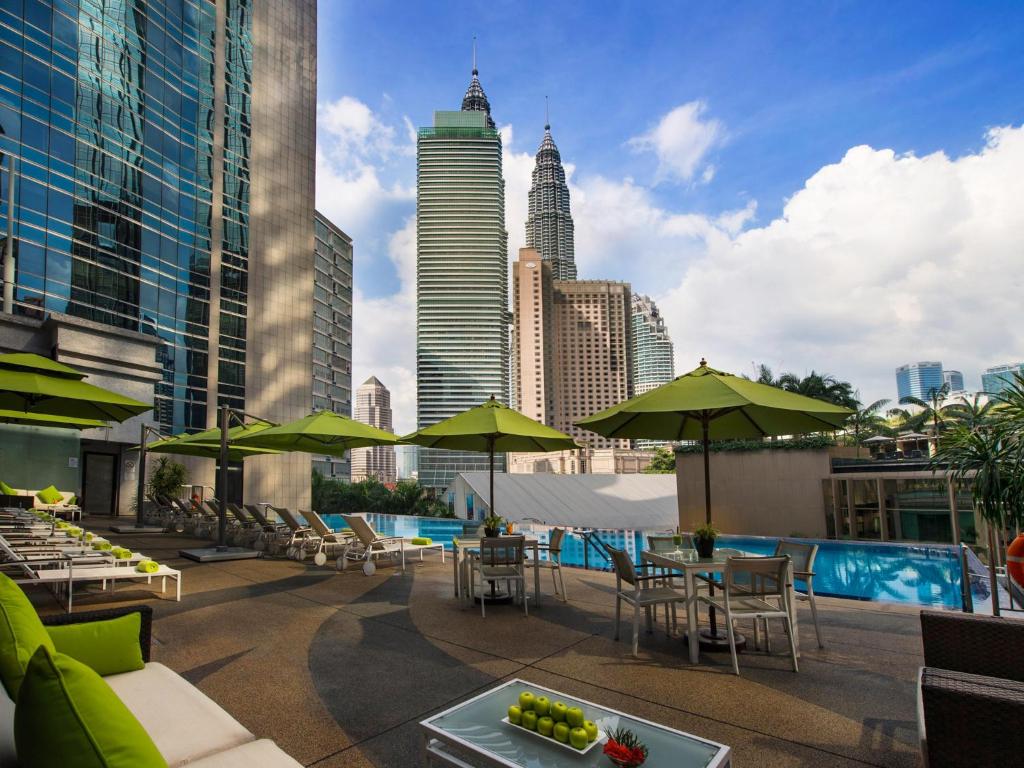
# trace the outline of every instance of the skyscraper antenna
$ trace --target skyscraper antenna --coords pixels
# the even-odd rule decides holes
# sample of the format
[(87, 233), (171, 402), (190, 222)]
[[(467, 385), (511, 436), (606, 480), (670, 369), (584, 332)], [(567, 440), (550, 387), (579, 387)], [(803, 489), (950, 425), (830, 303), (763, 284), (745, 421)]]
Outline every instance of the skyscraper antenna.
[(473, 38), (472, 49), (472, 75), (478, 75), (477, 64), (476, 37), (474, 34)]
[(545, 97), (545, 130), (550, 130), (549, 107), (549, 102), (547, 94)]

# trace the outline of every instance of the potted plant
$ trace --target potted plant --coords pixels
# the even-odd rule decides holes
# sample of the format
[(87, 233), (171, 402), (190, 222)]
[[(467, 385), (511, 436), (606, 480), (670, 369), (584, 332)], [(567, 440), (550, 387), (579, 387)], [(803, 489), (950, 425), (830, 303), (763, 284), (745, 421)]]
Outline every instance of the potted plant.
[(499, 516), (492, 514), (485, 517), (483, 521), (485, 536), (490, 537), (496, 537), (500, 535), (501, 528), (505, 521)]
[(633, 732), (625, 728), (618, 728), (611, 733), (603, 748), (603, 752), (609, 759), (612, 764), (618, 768), (638, 768), (646, 761), (648, 754), (648, 749), (637, 737)]
[(700, 558), (712, 558), (715, 541), (719, 533), (709, 522), (697, 528), (694, 532), (695, 545)]

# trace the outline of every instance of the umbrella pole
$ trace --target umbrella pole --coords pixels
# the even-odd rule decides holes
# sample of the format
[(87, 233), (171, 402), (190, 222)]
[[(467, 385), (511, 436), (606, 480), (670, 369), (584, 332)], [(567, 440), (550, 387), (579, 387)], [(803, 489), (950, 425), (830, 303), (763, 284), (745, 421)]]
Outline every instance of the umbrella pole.
[(230, 420), (230, 408), (226, 405), (221, 405), (220, 426), (221, 433), (218, 480), (219, 488), (217, 492), (218, 498), (218, 532), (217, 549), (226, 549), (226, 500), (228, 484), (228, 432)]
[(140, 432), (140, 445), (137, 476), (136, 527), (141, 529), (144, 525), (144, 503), (146, 464), (146, 442), (148, 429), (146, 424), (142, 423)]
[(706, 414), (703, 419), (702, 428), (703, 433), (702, 435), (704, 474), (705, 498), (706, 523), (710, 525), (712, 521), (711, 504), (710, 477), (709, 450), (709, 421)]
[(490, 504), (490, 515), (495, 516), (494, 479), (494, 437), (489, 438), (489, 456), (490, 460), (489, 467), (489, 482)]

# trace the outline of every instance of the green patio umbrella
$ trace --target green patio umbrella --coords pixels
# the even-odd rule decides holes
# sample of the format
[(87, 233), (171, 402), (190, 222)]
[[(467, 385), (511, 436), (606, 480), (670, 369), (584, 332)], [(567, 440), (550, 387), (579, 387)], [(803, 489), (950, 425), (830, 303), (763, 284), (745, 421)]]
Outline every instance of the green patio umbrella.
[(489, 401), (443, 421), (403, 437), (401, 441), (425, 447), (468, 451), (487, 452), (490, 457), (490, 501), (491, 513), (495, 514), (494, 481), (494, 452), (542, 452), (574, 449), (579, 447), (573, 438), (550, 427), (539, 423), (516, 411), (496, 401), (493, 394)]
[[(198, 441), (190, 439), (195, 436), (185, 433), (151, 442), (146, 445), (147, 452), (172, 454), (217, 459), (220, 455), (219, 430), (215, 430), (218, 434), (218, 441)], [(280, 453), (276, 450), (239, 445), (229, 442), (228, 461), (241, 461), (251, 456)], [(229, 441), (232, 441), (232, 433), (237, 427), (229, 431)]]
[(28, 353), (0, 354), (0, 409), (38, 414), (119, 422), (152, 410), (152, 404), (144, 403), (83, 381), (85, 375), (75, 369), (39, 355)]
[(0, 409), (0, 423), (34, 426), (41, 426), (82, 430), (86, 429), (109, 426), (106, 422), (95, 419), (77, 418), (14, 410)]
[(702, 442), (704, 461), (706, 522), (710, 524), (712, 519), (710, 486), (709, 441), (726, 439), (755, 439), (764, 437), (836, 430), (853, 414), (852, 410), (715, 370), (702, 359), (698, 368), (662, 386), (581, 420), (577, 425), (609, 438), (629, 438), (678, 441), (697, 440)]
[(248, 433), (238, 438), (232, 438), (232, 446), (248, 448), (270, 448), (282, 451), (295, 451), (336, 456), (342, 456), (348, 449), (398, 444), (399, 439), (396, 435), (330, 411), (317, 411), (295, 421), (278, 426), (272, 426)]

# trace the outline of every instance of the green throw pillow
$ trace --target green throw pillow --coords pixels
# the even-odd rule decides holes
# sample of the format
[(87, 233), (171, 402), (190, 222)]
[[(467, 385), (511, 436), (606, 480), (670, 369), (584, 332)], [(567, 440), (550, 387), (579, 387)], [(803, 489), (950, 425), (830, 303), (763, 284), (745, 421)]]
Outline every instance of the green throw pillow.
[(17, 495), (16, 490), (8, 485), (4, 482), (0, 480), (0, 494), (7, 495)]
[(167, 768), (167, 763), (137, 719), (102, 678), (82, 663), (62, 654), (54, 654), (41, 646), (30, 660), (15, 710), (14, 723), (15, 742), (19, 764), (25, 768), (61, 768), (72, 765), (81, 768)]
[(68, 505), (72, 505), (72, 506), (77, 504), (77, 497), (76, 495), (72, 495), (64, 502)]
[(63, 498), (62, 494), (52, 485), (37, 492), (36, 497), (45, 504), (52, 505), (62, 502)]
[(43, 646), (54, 652), (54, 644), (24, 591), (6, 575), (0, 573), (0, 681), (12, 701), (16, 701), (26, 666), (38, 647)]
[(116, 674), (142, 669), (144, 665), (139, 638), (141, 618), (139, 613), (132, 613), (121, 617), (106, 620), (46, 627), (56, 652), (67, 655), (86, 665), (101, 676)]

